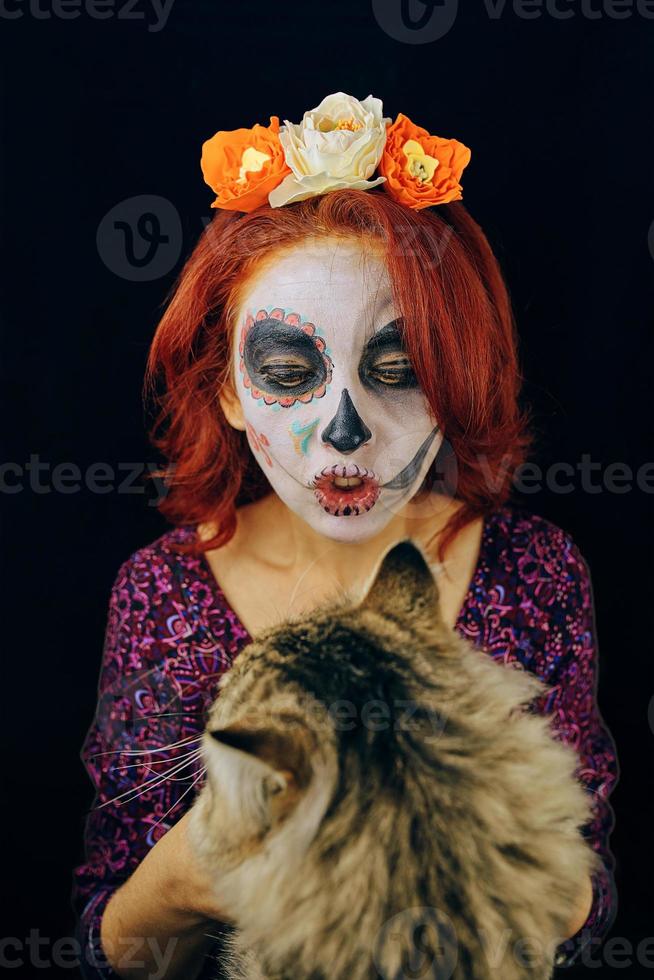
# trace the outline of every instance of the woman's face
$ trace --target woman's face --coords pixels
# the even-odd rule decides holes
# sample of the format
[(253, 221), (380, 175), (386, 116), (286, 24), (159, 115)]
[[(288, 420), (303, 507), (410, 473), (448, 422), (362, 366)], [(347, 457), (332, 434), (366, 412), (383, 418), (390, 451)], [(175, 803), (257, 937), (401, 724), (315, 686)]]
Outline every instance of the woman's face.
[(359, 541), (376, 535), (417, 492), (440, 447), (443, 438), (402, 347), (388, 273), (380, 250), (351, 239), (319, 238), (283, 251), (254, 274), (243, 294), (235, 325), (234, 367), (237, 401), (226, 410), (231, 423), (246, 431), (250, 448), (276, 493), (289, 508), (323, 536), (340, 541)]

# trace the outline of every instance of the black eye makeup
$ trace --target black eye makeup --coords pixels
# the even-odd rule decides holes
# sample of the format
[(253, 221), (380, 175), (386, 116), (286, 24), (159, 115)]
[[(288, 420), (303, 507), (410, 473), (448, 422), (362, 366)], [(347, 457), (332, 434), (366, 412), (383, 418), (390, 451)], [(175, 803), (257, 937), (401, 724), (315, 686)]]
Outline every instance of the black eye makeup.
[(324, 386), (330, 377), (330, 364), (324, 353), (324, 341), (302, 329), (298, 317), (293, 314), (293, 323), (271, 316), (262, 317), (253, 322), (245, 334), (242, 344), (242, 368), (246, 382), (255, 397), (263, 396), (266, 401), (273, 400), (285, 404), (286, 400), (324, 391)]
[(417, 380), (410, 361), (406, 356), (398, 354), (375, 362), (368, 366), (362, 380), (368, 380), (392, 387), (404, 388), (417, 386)]
[(418, 388), (419, 384), (408, 356), (404, 350), (400, 330), (401, 320), (394, 320), (376, 332), (368, 342), (359, 366), (358, 375), (363, 384), (379, 390), (392, 388), (402, 390)]
[(260, 377), (266, 382), (266, 387), (269, 391), (271, 387), (277, 385), (283, 387), (295, 388), (307, 382), (309, 378), (314, 377), (314, 373), (311, 368), (291, 362), (287, 363), (282, 362), (278, 363), (273, 362), (269, 365), (263, 367), (258, 373)]
[[(261, 311), (256, 320), (250, 317), (241, 339), (241, 368), (245, 383), (255, 398), (263, 397), (266, 403), (292, 404), (296, 399), (304, 402), (323, 395), (331, 378), (331, 360), (327, 357), (323, 339), (315, 335), (313, 324), (302, 325), (298, 314), (292, 314), (281, 320), (282, 310), (275, 310), (276, 316)], [(380, 393), (398, 390), (417, 389), (419, 385), (410, 360), (403, 347), (401, 332), (401, 319), (396, 319), (382, 327), (367, 341), (358, 369), (359, 378), (365, 386)]]

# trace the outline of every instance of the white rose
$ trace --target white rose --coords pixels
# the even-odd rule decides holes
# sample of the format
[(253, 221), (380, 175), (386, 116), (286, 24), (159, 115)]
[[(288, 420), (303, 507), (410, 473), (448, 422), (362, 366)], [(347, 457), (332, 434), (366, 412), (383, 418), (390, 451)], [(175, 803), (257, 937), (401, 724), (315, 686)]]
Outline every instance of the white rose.
[(337, 189), (368, 189), (385, 181), (382, 176), (369, 180), (381, 158), (386, 140), (386, 126), (392, 120), (382, 116), (382, 101), (369, 95), (362, 102), (340, 91), (328, 96), (314, 109), (306, 112), (300, 125), (285, 120), (279, 135), (286, 162), (293, 172), (268, 194), (271, 207), (277, 207)]

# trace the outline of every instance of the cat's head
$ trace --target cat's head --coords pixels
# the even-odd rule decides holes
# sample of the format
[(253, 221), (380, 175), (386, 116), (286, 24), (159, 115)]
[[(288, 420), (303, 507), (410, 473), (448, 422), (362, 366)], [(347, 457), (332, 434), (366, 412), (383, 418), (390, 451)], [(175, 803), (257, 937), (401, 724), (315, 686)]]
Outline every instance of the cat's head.
[(412, 724), (434, 725), (434, 718), (421, 718), (416, 693), (428, 677), (420, 672), (421, 659), (443, 638), (451, 635), (440, 619), (437, 583), (427, 557), (409, 540), (394, 545), (380, 559), (362, 593), (326, 604), (309, 614), (264, 631), (239, 655), (220, 683), (220, 692), (210, 712), (204, 740), (204, 757), (207, 769), (207, 788), (200, 802), (204, 853), (213, 866), (228, 870), (260, 855), (273, 838), (293, 842), (287, 853), (300, 857), (312, 840), (327, 811), (332, 811), (354, 783), (369, 805), (398, 775), (388, 761), (393, 758), (398, 716), (411, 716)]

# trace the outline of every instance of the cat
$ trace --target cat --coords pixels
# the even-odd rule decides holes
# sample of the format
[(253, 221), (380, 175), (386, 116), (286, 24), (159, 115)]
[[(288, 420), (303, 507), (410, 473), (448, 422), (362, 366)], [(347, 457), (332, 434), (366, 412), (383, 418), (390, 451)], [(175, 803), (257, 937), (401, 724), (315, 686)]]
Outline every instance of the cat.
[(578, 900), (582, 879), (597, 869), (600, 860), (580, 831), (591, 818), (590, 798), (574, 774), (579, 761), (575, 750), (553, 737), (548, 716), (534, 712), (530, 702), (549, 688), (534, 674), (500, 665), (444, 624), (440, 616), (437, 581), (426, 554), (408, 539), (389, 549), (376, 566), (363, 597), (343, 596), (304, 615), (259, 632), (223, 676), (202, 737), (207, 780), (193, 804), (189, 830), (192, 847), (216, 881), (216, 898), (234, 926), (225, 929), (219, 976), (235, 980), (394, 980), (410, 977), (462, 980), (543, 980), (552, 976), (554, 956)]

